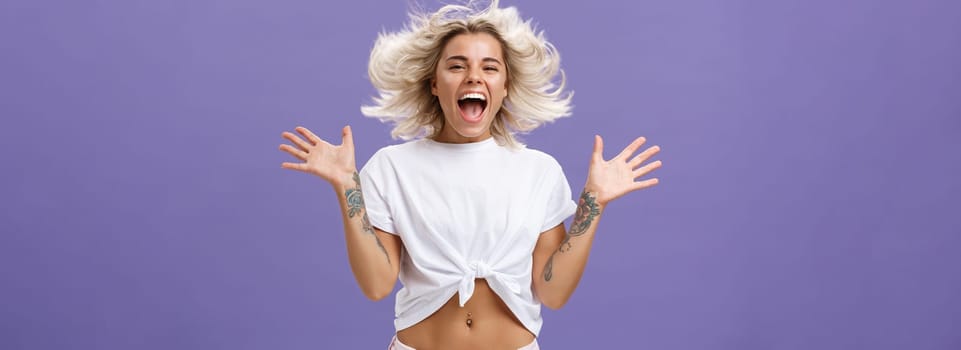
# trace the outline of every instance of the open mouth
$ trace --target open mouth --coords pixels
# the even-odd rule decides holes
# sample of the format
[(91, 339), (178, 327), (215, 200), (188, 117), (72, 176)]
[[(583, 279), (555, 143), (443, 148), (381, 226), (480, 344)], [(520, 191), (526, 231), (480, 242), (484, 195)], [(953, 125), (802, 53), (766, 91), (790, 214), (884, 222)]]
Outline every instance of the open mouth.
[(461, 113), (462, 118), (466, 121), (473, 123), (479, 122), (483, 117), (483, 113), (487, 106), (486, 98), (483, 94), (477, 93), (468, 93), (463, 95), (462, 95), (458, 102), (459, 109)]

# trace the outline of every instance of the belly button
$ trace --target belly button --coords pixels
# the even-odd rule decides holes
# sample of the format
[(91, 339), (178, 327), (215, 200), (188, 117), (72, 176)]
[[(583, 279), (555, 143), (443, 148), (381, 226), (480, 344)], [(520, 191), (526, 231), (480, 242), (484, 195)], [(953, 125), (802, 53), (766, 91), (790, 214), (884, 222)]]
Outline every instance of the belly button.
[(467, 314), (466, 325), (470, 328), (472, 325), (472, 321), (471, 317), (472, 315), (469, 311)]

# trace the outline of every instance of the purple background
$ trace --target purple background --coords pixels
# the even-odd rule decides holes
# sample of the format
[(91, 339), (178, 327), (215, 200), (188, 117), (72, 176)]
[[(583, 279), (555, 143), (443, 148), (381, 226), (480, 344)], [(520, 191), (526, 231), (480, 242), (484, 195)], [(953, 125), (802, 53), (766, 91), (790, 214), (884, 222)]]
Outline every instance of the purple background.
[[(524, 17), (533, 17), (559, 49), (575, 96), (574, 115), (524, 137), (528, 144), (556, 156), (577, 193), (582, 186), (594, 132), (605, 136), (609, 157), (639, 134), (662, 146), (661, 185), (617, 200), (604, 215), (586, 274), (569, 304), (559, 312), (545, 309), (544, 349), (577, 349), (615, 344), (638, 349), (961, 349), (961, 89), (961, 1), (695, 1), (597, 2), (526, 1), (518, 6)], [(401, 28), (407, 5), (400, 1), (342, 1), (335, 5), (314, 1), (58, 1), (6, 0), (0, 3), (0, 158), (3, 168), (0, 194), (0, 349), (383, 349), (392, 335), (393, 296), (375, 304), (365, 299), (350, 274), (335, 197), (323, 180), (281, 169), (280, 133), (302, 124), (337, 142), (341, 125), (353, 125), (360, 165), (377, 149), (390, 143), (387, 126), (361, 116), (358, 109), (374, 93), (366, 77), (367, 56), (378, 31)]]

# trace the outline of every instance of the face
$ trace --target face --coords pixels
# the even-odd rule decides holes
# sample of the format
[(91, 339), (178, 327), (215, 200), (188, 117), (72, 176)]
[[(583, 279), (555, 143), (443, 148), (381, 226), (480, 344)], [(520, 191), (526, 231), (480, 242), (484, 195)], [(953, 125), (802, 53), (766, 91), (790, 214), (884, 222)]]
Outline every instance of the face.
[(437, 97), (444, 114), (445, 123), (440, 133), (435, 139), (440, 142), (463, 143), (480, 141), (491, 137), (490, 127), (507, 94), (507, 68), (502, 53), (500, 42), (491, 35), (486, 33), (459, 34), (450, 39), (442, 51), (431, 85), (432, 94)]

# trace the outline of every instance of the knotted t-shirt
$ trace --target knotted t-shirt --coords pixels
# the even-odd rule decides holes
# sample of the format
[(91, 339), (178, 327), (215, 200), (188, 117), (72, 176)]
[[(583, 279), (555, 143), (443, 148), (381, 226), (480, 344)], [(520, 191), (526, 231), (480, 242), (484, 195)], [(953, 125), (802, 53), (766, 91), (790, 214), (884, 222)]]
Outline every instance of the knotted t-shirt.
[(540, 234), (560, 224), (576, 210), (570, 187), (559, 163), (548, 154), (523, 147), (514, 148), (498, 145), (492, 137), (479, 142), (460, 144), (444, 143), (423, 139), (385, 147), (376, 152), (362, 169), (360, 175), (366, 208), (371, 224), (383, 231), (400, 236), (403, 243), (399, 279), (403, 286), (396, 295), (395, 328), (399, 331), (418, 323), (436, 311), (457, 292), (461, 307), (472, 297), (476, 278), (483, 278), (525, 327), (536, 336), (541, 328), (540, 302), (532, 293), (532, 254)]

